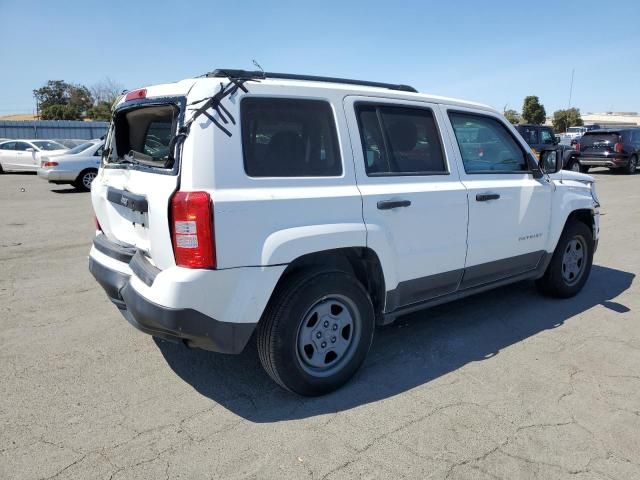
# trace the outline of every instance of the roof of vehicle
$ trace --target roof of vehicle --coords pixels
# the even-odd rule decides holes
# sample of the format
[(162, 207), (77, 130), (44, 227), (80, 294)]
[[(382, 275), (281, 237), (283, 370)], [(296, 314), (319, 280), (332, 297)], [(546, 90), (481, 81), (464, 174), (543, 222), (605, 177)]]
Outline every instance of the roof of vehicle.
[(536, 127), (553, 128), (550, 126), (546, 125), (528, 124), (519, 124), (515, 125), (516, 128), (521, 127)]
[(592, 135), (606, 133), (620, 133), (622, 132), (636, 130), (636, 128), (622, 128), (618, 129), (602, 129), (586, 131), (584, 135)]
[[(329, 77), (267, 72), (254, 72), (230, 69), (220, 69), (196, 78), (186, 79), (173, 84), (153, 85), (147, 87), (148, 96), (184, 95), (193, 88), (194, 82), (211, 82), (212, 86), (218, 87), (221, 78), (227, 78), (231, 80), (256, 80), (262, 84), (284, 86), (338, 90), (347, 94), (355, 95), (362, 94), (373, 94), (390, 98), (424, 101), (434, 103), (441, 103), (484, 110), (497, 113), (495, 109), (487, 105), (448, 97), (419, 93), (412, 87), (407, 85)], [(251, 91), (251, 82), (249, 82), (244, 85)], [(124, 95), (119, 102), (124, 104)]]

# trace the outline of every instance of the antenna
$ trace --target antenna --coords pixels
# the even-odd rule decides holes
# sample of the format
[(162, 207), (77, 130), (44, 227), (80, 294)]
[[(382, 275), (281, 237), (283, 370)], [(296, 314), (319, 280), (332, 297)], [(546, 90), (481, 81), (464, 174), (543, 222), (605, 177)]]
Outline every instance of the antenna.
[(572, 69), (570, 85), (569, 97), (568, 108), (571, 108), (572, 92), (573, 87), (574, 79), (575, 68)]
[(253, 65), (261, 71), (264, 76), (264, 70), (258, 62), (254, 59), (252, 61)]

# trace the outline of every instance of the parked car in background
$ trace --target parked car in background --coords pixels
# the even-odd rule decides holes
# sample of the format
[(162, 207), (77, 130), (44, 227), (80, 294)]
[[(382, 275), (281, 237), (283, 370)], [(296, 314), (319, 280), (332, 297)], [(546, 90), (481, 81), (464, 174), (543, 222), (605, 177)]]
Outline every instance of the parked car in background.
[(100, 171), (90, 189), (97, 225), (88, 268), (124, 317), (139, 330), (161, 338), (224, 353), (241, 353), (255, 332), (259, 358), (267, 373), (281, 386), (304, 395), (324, 394), (341, 386), (358, 370), (372, 343), (375, 325), (389, 324), (401, 315), (521, 280), (534, 279), (545, 294), (566, 298), (578, 294), (587, 280), (599, 234), (599, 209), (593, 177), (562, 169), (556, 149), (543, 149), (539, 163), (526, 143), (501, 114), (488, 106), (421, 94), (409, 86), (341, 79), (224, 69), (200, 78), (128, 92), (115, 107)]
[(38, 171), (38, 176), (54, 184), (73, 184), (78, 190), (85, 191), (89, 191), (93, 180), (97, 173), (99, 167), (104, 144), (103, 140), (87, 142), (67, 151), (63, 154), (52, 157), (42, 156), (41, 165)]
[(60, 154), (66, 152), (68, 148), (54, 141), (48, 140), (11, 140), (0, 143), (0, 174), (4, 171), (31, 171), (36, 172), (40, 165), (42, 154), (53, 155)]
[(83, 139), (58, 139), (55, 141), (71, 149), (76, 147), (80, 145), (86, 144), (86, 143), (91, 140)]
[(595, 130), (599, 130), (601, 127), (597, 124), (588, 125), (569, 127), (567, 130), (562, 136), (566, 139), (571, 146), (575, 145), (583, 134), (589, 131)]
[(562, 144), (554, 133), (552, 128), (547, 126), (541, 125), (524, 124), (515, 126), (518, 131), (536, 155), (539, 157), (539, 153), (544, 149), (548, 149), (554, 147), (563, 163), (563, 169), (579, 171), (579, 163), (575, 162), (576, 152), (570, 145)]
[(590, 131), (585, 133), (576, 146), (577, 154), (577, 159), (582, 167), (582, 171), (586, 173), (590, 167), (599, 166), (607, 167), (614, 171), (621, 171), (627, 174), (632, 174), (636, 172), (640, 155), (640, 128), (630, 128), (628, 129), (613, 129)]

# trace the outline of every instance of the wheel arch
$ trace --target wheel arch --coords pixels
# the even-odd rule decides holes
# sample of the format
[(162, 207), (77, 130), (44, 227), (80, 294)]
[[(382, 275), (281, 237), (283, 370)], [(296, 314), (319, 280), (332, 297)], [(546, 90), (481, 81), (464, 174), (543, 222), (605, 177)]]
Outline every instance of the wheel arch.
[(383, 312), (386, 293), (385, 278), (380, 260), (375, 251), (367, 247), (358, 247), (354, 246), (323, 250), (305, 254), (298, 257), (289, 264), (281, 275), (271, 295), (270, 302), (283, 283), (291, 276), (304, 269), (317, 268), (340, 270), (355, 276), (368, 293), (373, 304), (377, 322), (380, 320)]

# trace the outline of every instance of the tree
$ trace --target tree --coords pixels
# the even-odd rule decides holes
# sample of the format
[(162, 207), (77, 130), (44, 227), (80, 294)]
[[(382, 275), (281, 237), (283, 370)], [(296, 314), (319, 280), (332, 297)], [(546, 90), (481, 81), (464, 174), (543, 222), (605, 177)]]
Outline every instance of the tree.
[(544, 123), (546, 119), (546, 112), (543, 105), (539, 102), (539, 98), (536, 96), (527, 96), (524, 100), (522, 111), (522, 117), (525, 123), (540, 125)]
[(510, 109), (504, 111), (504, 115), (507, 120), (512, 124), (519, 124), (521, 119), (520, 114), (516, 111), (512, 109)]
[(87, 117), (95, 121), (107, 121), (111, 120), (111, 107), (112, 103), (102, 101), (97, 103), (87, 111)]
[(93, 104), (93, 98), (90, 91), (84, 85), (77, 85), (68, 83), (62, 80), (50, 80), (42, 87), (33, 91), (42, 112), (42, 118), (49, 119), (82, 119), (88, 110)]
[(93, 85), (90, 89), (92, 95), (96, 106), (102, 103), (106, 103), (110, 106), (118, 99), (124, 89), (122, 85), (114, 81), (106, 76), (103, 80)]
[(41, 109), (41, 118), (45, 120), (76, 120), (81, 118), (80, 112), (78, 111), (77, 107), (69, 104), (65, 105), (61, 104), (50, 104)]
[(553, 115), (553, 126), (556, 133), (561, 133), (565, 132), (569, 127), (576, 126), (583, 126), (583, 121), (580, 114), (580, 110), (576, 108), (570, 108), (568, 109), (555, 111)]

